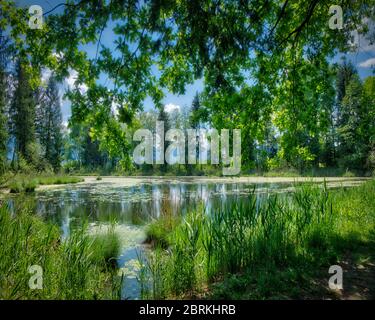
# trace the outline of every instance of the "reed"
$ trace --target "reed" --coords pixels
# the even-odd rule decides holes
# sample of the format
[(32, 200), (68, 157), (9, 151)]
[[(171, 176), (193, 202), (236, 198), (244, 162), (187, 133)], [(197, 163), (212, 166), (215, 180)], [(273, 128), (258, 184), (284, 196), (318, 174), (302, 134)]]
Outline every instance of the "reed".
[[(21, 208), (17, 208), (12, 216), (4, 204), (0, 208), (0, 299), (106, 299), (119, 298), (120, 280), (115, 271), (103, 267), (101, 261), (106, 259), (105, 255), (99, 258), (103, 251), (97, 251), (97, 246), (93, 245), (93, 241), (84, 228), (74, 231), (67, 239), (62, 239), (57, 226), (45, 222), (35, 215), (26, 203)], [(43, 268), (43, 289), (30, 289), (28, 283), (32, 275), (28, 271), (31, 265), (37, 265)]]
[[(348, 248), (353, 248), (360, 243), (366, 243), (375, 232), (375, 181), (371, 181), (361, 186), (350, 189), (328, 190), (325, 183), (321, 185), (306, 184), (295, 186), (295, 192), (288, 195), (268, 195), (262, 200), (253, 192), (246, 201), (233, 201), (218, 211), (207, 213), (203, 210), (197, 210), (186, 215), (175, 228), (159, 238), (169, 238), (168, 248), (157, 248), (158, 259), (148, 259), (144, 273), (149, 275), (146, 281), (157, 282), (157, 292), (148, 295), (161, 299), (160, 293), (167, 297), (191, 297), (203, 294), (212, 283), (217, 287), (228, 278), (237, 277), (256, 283), (258, 298), (262, 298), (277, 291), (290, 280), (297, 278), (301, 271), (312, 276), (313, 270), (338, 260)], [(284, 282), (274, 274), (289, 274), (289, 280)], [(154, 286), (149, 286), (152, 292)]]

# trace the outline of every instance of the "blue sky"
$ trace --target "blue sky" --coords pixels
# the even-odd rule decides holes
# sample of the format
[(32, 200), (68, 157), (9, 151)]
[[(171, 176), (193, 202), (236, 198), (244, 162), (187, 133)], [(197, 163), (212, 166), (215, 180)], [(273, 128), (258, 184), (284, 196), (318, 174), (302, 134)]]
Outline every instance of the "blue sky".
[[(375, 58), (375, 44), (371, 45), (366, 39), (359, 38), (355, 35), (355, 42), (359, 47), (357, 51), (349, 54), (345, 54), (345, 57), (352, 62), (357, 68), (362, 79), (366, 77), (374, 74)], [(195, 93), (202, 90), (203, 80), (198, 80), (186, 87), (186, 91), (184, 95), (174, 95), (166, 91), (163, 103), (168, 106), (169, 109), (178, 108), (182, 108), (185, 106), (190, 106)], [(32, 0), (19, 0), (15, 2), (20, 6), (27, 7), (31, 5), (40, 5), (45, 13), (64, 0), (44, 0), (40, 1)], [(113, 25), (109, 24), (103, 32), (101, 40), (102, 44), (110, 48), (113, 47), (113, 43), (114, 37), (111, 31)], [(65, 123), (70, 116), (70, 101), (63, 100), (62, 107), (63, 119)], [(88, 53), (89, 57), (94, 57), (96, 52), (96, 43), (80, 48), (85, 50)], [(72, 72), (71, 77), (65, 81), (61, 88), (62, 93), (71, 85), (74, 83), (74, 72)], [(149, 110), (153, 108), (153, 103), (149, 98), (144, 101), (144, 109)], [(333, 59), (335, 62), (340, 60), (344, 55), (340, 54)], [(57, 13), (63, 11), (63, 6), (53, 11)], [(106, 79), (102, 78), (98, 81), (105, 83)]]

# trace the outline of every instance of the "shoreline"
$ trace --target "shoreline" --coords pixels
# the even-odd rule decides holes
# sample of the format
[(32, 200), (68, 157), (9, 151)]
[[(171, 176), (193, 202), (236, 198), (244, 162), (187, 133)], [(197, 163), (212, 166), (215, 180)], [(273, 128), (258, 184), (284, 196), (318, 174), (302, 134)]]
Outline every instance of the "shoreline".
[[(256, 184), (268, 184), (277, 183), (286, 184), (306, 182), (321, 183), (325, 181), (331, 185), (335, 185), (339, 186), (343, 183), (344, 186), (349, 186), (358, 185), (374, 178), (368, 177), (213, 177), (191, 176), (134, 176), (130, 177), (114, 176), (101, 176), (101, 180), (96, 180), (97, 176), (77, 176), (85, 180), (84, 181), (68, 185), (75, 185), (79, 186), (98, 185), (102, 184), (105, 185), (110, 184), (116, 187), (130, 187), (145, 184), (163, 184), (167, 183), (172, 184), (209, 183), (222, 183), (229, 184), (233, 183)], [(66, 188), (67, 185), (41, 185), (35, 190), (40, 191), (64, 187)]]

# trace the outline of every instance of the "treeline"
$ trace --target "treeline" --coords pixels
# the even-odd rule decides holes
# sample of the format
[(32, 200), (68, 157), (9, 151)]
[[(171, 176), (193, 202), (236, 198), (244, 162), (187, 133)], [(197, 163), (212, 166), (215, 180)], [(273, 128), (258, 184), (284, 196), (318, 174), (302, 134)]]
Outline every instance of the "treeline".
[[(39, 78), (37, 84), (30, 76), (30, 64), (23, 60), (17, 59), (11, 51), (9, 38), (0, 34), (0, 175), (10, 171), (26, 173), (37, 172), (59, 172), (66, 167), (66, 171), (71, 171), (71, 161), (79, 165), (74, 165), (75, 171), (92, 170), (105, 166), (108, 158), (104, 152), (99, 151), (98, 143), (92, 140), (89, 134), (89, 127), (82, 125), (76, 125), (69, 129), (64, 126), (62, 122), (60, 82), (54, 74), (44, 73), (47, 75), (46, 79)], [(111, 165), (108, 170), (113, 170)]]
[(42, 86), (33, 88), (28, 73), (29, 64), (19, 59), (11, 61), (11, 54), (9, 50), (7, 38), (0, 35), (1, 44), (0, 76), (0, 112), (1, 116), (0, 131), (1, 142), (0, 151), (0, 162), (1, 174), (10, 169), (14, 171), (59, 171), (63, 154), (63, 145), (62, 124), (61, 105), (57, 80), (52, 74)]
[[(375, 166), (375, 76), (370, 76), (361, 81), (357, 70), (351, 62), (344, 60), (341, 64), (330, 66), (330, 73), (335, 73), (334, 77), (327, 79), (326, 87), (318, 86), (308, 97), (304, 97), (298, 106), (299, 110), (295, 110), (295, 118), (303, 114), (294, 127), (291, 114), (287, 119), (292, 122), (285, 124), (279, 114), (267, 123), (263, 142), (254, 146), (255, 153), (247, 164), (251, 167), (253, 165), (260, 171), (283, 169), (294, 169), (300, 172), (315, 170), (334, 169), (338, 172), (354, 171), (359, 174), (370, 174), (374, 172)], [(316, 109), (321, 108), (319, 113), (314, 114), (314, 104), (308, 106), (311, 101), (316, 103)], [(307, 92), (311, 89), (303, 84), (296, 83), (296, 87), (300, 85)], [(290, 105), (295, 102), (287, 101)], [(314, 97), (315, 92), (318, 98)]]
[[(323, 73), (315, 78), (300, 71), (292, 89), (280, 86), (278, 96), (268, 100), (265, 93), (253, 87), (223, 96), (223, 100), (217, 100), (217, 109), (212, 103), (212, 97), (207, 98), (207, 92), (196, 93), (191, 105), (169, 112), (162, 108), (157, 110), (137, 112), (128, 123), (122, 125), (124, 136), (119, 137), (132, 153), (137, 143), (132, 141), (132, 135), (138, 128), (145, 128), (154, 132), (157, 120), (164, 121), (165, 132), (170, 128), (186, 130), (204, 128), (229, 129), (242, 128), (242, 174), (275, 171), (294, 171), (299, 174), (312, 171), (331, 172), (335, 174), (351, 171), (360, 174), (372, 174), (375, 167), (375, 76), (361, 80), (356, 69), (351, 63), (344, 60), (340, 65), (322, 65)], [(30, 64), (13, 56), (9, 51), (8, 39), (2, 35), (0, 49), (0, 172), (12, 171), (59, 171), (89, 173), (95, 172), (108, 174), (116, 172), (123, 174), (165, 174), (188, 175), (221, 174), (221, 165), (210, 165), (209, 157), (206, 165), (199, 164), (165, 165), (137, 165), (129, 162), (125, 169), (121, 157), (111, 155), (111, 145), (102, 137), (96, 140), (95, 129), (87, 122), (71, 121), (69, 128), (63, 127), (62, 120), (58, 78), (52, 73), (47, 80), (35, 82), (29, 75)], [(114, 118), (122, 122), (121, 108), (113, 111)], [(259, 114), (260, 110), (270, 110), (266, 117)], [(291, 89), (294, 93), (293, 101), (287, 100)], [(114, 135), (115, 131), (106, 135)]]

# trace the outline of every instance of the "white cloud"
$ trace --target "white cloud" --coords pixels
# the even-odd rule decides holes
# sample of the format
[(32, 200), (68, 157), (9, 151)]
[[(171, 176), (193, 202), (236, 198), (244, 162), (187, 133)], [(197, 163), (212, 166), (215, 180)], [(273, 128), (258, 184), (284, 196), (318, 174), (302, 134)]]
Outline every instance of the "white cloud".
[(116, 100), (112, 100), (111, 105), (111, 110), (114, 116), (117, 118), (119, 113), (119, 110), (121, 106)]
[[(76, 86), (76, 82), (78, 78), (78, 72), (75, 70), (71, 70), (69, 77), (65, 80), (69, 88), (70, 89), (74, 89)], [(83, 83), (78, 85), (78, 88), (82, 95), (86, 93), (88, 89), (87, 85)]]
[(47, 83), (52, 73), (52, 71), (48, 68), (46, 68), (42, 70), (42, 74), (41, 79), (43, 83)]
[(369, 37), (374, 37), (373, 31), (371, 31), (375, 29), (375, 24), (373, 21), (366, 18), (362, 20), (362, 23), (367, 25), (369, 32), (369, 34), (365, 35), (361, 34), (356, 30), (355, 30), (351, 32), (352, 40), (354, 41), (349, 41), (350, 46), (351, 46), (353, 51), (360, 52), (374, 52), (375, 50), (375, 44), (370, 42)]
[(352, 34), (352, 41), (349, 41), (349, 45), (350, 45), (352, 50), (356, 52), (368, 52), (374, 50), (374, 46), (370, 44), (370, 41), (365, 37), (359, 34), (358, 31), (353, 31)]
[(369, 68), (375, 66), (375, 58), (371, 58), (367, 60), (360, 63), (359, 66), (363, 68)]
[(58, 53), (54, 52), (53, 51), (52, 56), (56, 57), (58, 61), (62, 60), (64, 56), (65, 55), (61, 52)]
[(173, 112), (174, 111), (180, 111), (181, 109), (182, 108), (178, 105), (174, 105), (176, 104), (168, 103), (170, 104), (167, 104), (164, 106), (164, 110), (169, 113)]

